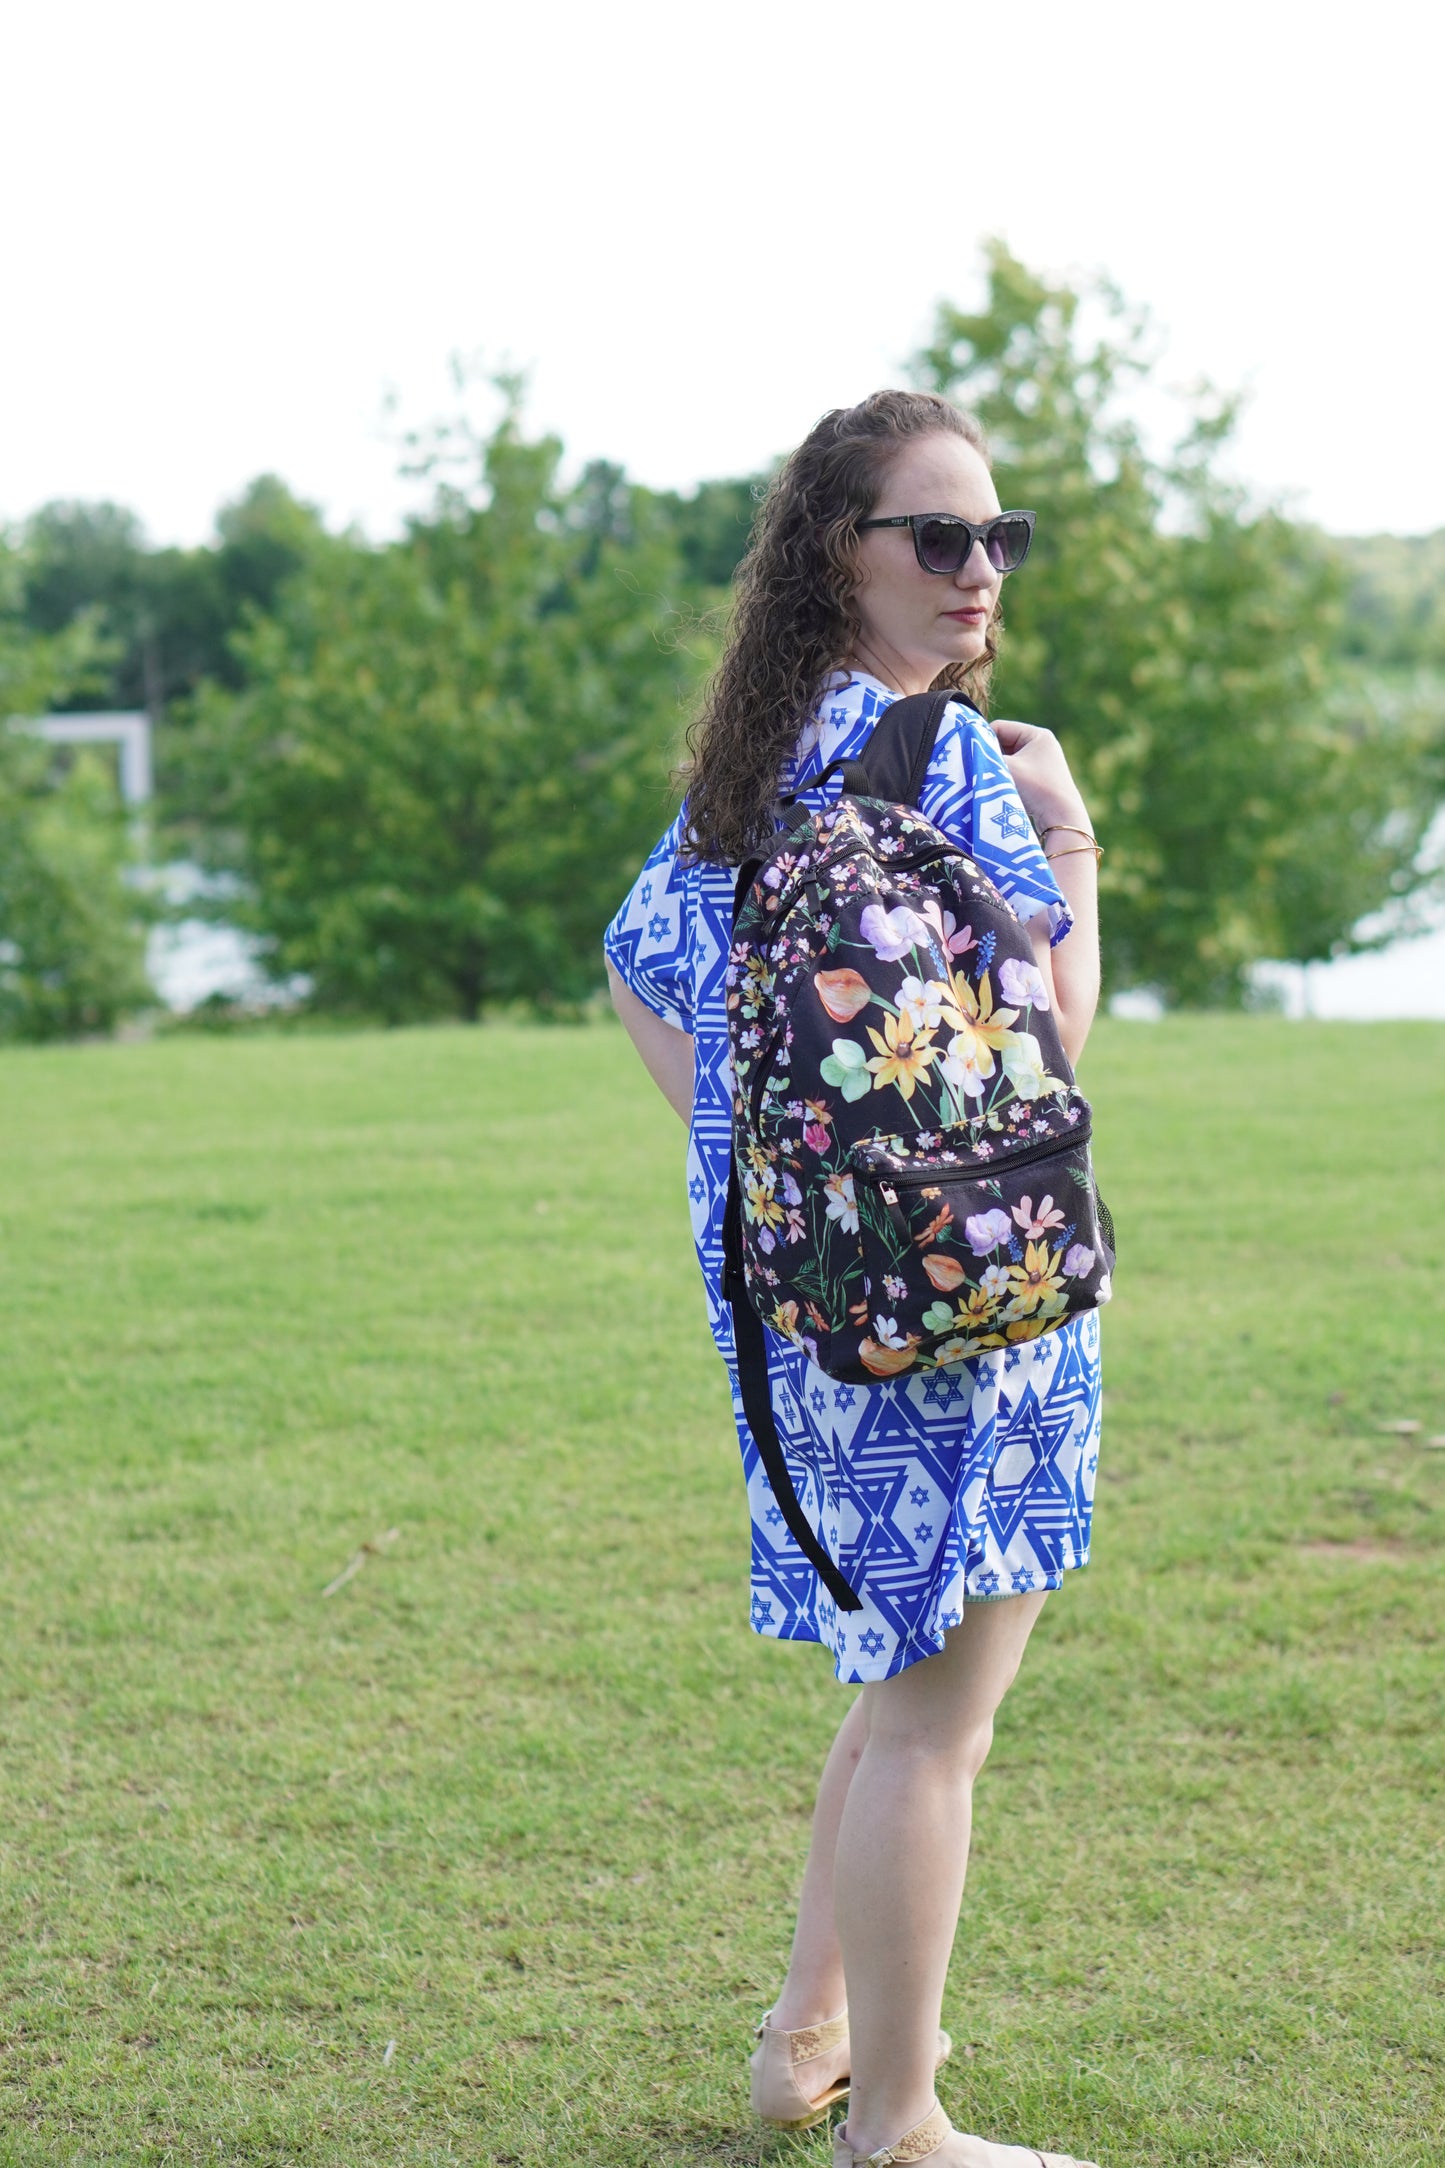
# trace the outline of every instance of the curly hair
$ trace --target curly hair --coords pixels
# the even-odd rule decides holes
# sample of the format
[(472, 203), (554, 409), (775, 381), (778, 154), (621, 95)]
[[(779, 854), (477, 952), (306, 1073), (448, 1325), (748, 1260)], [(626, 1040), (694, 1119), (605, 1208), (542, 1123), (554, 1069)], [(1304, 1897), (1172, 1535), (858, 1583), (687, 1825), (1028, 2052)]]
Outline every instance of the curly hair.
[[(834, 670), (847, 662), (861, 628), (853, 600), (859, 581), (858, 528), (877, 503), (889, 462), (905, 440), (939, 432), (961, 436), (987, 459), (986, 439), (974, 417), (935, 394), (885, 389), (852, 407), (827, 412), (781, 468), (761, 505), (745, 555), (735, 576), (735, 604), (724, 652), (688, 736), (686, 849), (694, 858), (737, 865), (771, 836), (780, 771)], [(985, 702), (1002, 627), (995, 610), (982, 657), (947, 667), (934, 681), (935, 689), (956, 689), (981, 708)]]

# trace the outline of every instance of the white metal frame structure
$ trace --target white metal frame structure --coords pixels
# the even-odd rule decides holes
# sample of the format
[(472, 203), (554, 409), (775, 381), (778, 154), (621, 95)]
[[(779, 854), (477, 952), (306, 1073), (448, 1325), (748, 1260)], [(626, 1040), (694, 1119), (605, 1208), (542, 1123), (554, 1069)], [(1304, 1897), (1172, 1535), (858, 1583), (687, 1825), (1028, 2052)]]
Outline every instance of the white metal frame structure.
[(49, 742), (59, 744), (114, 744), (118, 747), (120, 792), (123, 802), (133, 810), (144, 806), (152, 797), (153, 779), (150, 718), (144, 711), (52, 714), (34, 718), (14, 718), (14, 726), (38, 735)]

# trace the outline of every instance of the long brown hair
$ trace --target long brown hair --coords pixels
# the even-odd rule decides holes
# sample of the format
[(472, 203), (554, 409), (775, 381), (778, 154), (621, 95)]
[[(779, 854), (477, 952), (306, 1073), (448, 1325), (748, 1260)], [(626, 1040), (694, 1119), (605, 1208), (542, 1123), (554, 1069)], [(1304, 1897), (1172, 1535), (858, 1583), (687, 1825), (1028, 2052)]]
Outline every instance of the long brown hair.
[[(987, 459), (984, 434), (976, 419), (937, 394), (885, 389), (853, 407), (826, 413), (781, 468), (760, 508), (746, 553), (735, 575), (735, 603), (724, 652), (688, 737), (686, 846), (694, 857), (739, 864), (770, 835), (780, 770), (834, 670), (846, 662), (861, 628), (852, 599), (859, 583), (858, 526), (876, 505), (890, 459), (905, 440), (937, 432), (961, 436)], [(940, 672), (933, 686), (958, 690), (981, 708), (986, 699), (1002, 623), (995, 611), (981, 658)]]

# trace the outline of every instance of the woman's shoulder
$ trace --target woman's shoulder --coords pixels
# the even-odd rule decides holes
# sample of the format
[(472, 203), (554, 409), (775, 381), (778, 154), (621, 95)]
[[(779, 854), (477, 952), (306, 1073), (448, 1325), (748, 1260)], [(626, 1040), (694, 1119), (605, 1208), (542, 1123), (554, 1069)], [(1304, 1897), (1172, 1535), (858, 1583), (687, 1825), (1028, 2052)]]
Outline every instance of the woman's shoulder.
[(946, 774), (960, 782), (973, 783), (981, 767), (1003, 760), (992, 727), (985, 715), (960, 692), (951, 697), (939, 720), (930, 766), (930, 773)]

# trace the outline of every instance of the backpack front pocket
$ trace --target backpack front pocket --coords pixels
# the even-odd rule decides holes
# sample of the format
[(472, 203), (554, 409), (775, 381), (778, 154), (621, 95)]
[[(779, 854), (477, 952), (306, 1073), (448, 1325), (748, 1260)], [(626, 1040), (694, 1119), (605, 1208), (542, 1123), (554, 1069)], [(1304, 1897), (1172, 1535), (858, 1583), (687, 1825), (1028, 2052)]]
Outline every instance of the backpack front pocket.
[(918, 1147), (897, 1139), (859, 1144), (851, 1155), (857, 1199), (867, 1315), (858, 1357), (864, 1372), (877, 1378), (947, 1364), (1035, 1338), (1108, 1301), (1114, 1257), (1112, 1222), (1098, 1197), (1092, 1170), (1086, 1105), (1075, 1095), (1062, 1127), (1040, 1121), (1044, 1137), (979, 1139), (970, 1130), (947, 1131)]

